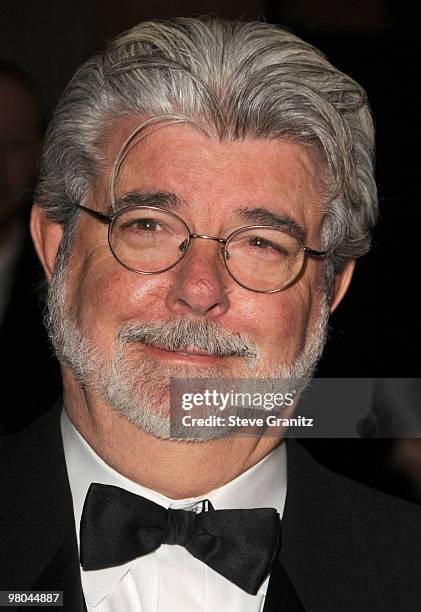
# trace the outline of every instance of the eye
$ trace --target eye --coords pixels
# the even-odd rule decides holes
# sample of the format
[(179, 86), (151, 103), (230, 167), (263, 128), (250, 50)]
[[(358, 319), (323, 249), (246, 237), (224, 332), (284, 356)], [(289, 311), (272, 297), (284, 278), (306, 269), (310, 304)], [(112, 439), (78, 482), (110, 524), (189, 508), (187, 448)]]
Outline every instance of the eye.
[(268, 242), (258, 237), (253, 237), (255, 238), (250, 238), (249, 242), (251, 246), (261, 247), (265, 247), (269, 246)]
[(279, 254), (285, 255), (287, 254), (285, 250), (281, 245), (274, 242), (270, 240), (257, 236), (248, 238), (249, 247), (250, 246), (254, 247), (258, 250), (272, 250)]
[(149, 232), (154, 233), (162, 229), (162, 225), (157, 221), (153, 219), (149, 218), (136, 218), (131, 220), (124, 223), (123, 225), (123, 229), (129, 229), (138, 231)]

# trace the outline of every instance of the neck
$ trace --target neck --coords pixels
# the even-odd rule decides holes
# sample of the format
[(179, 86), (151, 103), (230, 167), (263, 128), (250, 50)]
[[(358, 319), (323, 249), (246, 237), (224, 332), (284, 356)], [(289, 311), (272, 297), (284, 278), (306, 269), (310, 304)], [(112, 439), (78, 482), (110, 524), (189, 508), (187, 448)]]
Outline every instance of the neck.
[(234, 436), (202, 442), (185, 442), (159, 439), (139, 429), (110, 408), (81, 390), (76, 383), (64, 375), (64, 401), (69, 418), (94, 451), (111, 467), (134, 482), (174, 499), (180, 499), (204, 495), (230, 481), (257, 463), (279, 443), (281, 435), (268, 437), (256, 436), (250, 437)]

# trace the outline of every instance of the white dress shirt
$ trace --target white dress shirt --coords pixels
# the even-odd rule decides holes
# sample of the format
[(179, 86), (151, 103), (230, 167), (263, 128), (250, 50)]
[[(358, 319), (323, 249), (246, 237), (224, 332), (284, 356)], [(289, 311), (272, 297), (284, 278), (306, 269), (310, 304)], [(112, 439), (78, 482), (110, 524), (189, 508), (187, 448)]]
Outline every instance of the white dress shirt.
[[(260, 612), (263, 608), (269, 577), (264, 582), (256, 595), (250, 595), (195, 558), (183, 546), (163, 544), (155, 551), (118, 567), (89, 571), (81, 570), (82, 585), (88, 612)], [(111, 468), (97, 455), (75, 428), (63, 410), (61, 422), (65, 456), (72, 494), (78, 542), (81, 516), (84, 502), (89, 486), (93, 482), (117, 486), (144, 497), (166, 508), (192, 509), (199, 500), (209, 499), (215, 509), (275, 507), (282, 518), (286, 494), (286, 455), (285, 442), (281, 444), (254, 466), (221, 487), (199, 497), (175, 500), (133, 482)]]

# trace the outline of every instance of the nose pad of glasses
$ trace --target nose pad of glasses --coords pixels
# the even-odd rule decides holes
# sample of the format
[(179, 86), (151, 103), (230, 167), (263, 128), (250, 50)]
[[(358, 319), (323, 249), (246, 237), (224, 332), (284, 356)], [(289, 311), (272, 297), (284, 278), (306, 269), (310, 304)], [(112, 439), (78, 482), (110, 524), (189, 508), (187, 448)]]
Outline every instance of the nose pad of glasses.
[(225, 247), (224, 245), (221, 250), (222, 252), (223, 259), (226, 261), (230, 258), (230, 256), (228, 252)]
[(179, 246), (179, 250), (184, 253), (187, 249), (189, 240), (187, 239), (186, 238)]

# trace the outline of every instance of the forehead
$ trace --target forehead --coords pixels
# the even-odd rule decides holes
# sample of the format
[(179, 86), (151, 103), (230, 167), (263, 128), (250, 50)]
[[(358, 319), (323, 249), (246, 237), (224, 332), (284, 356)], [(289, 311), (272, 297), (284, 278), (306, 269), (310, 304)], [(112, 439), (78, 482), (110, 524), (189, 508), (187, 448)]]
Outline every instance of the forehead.
[[(293, 217), (299, 222), (313, 225), (320, 216), (321, 203), (318, 164), (310, 149), (300, 144), (278, 139), (253, 139), (222, 141), (206, 135), (190, 124), (171, 124), (164, 127), (156, 126), (130, 149), (125, 157), (116, 180), (114, 192), (117, 200), (132, 192), (169, 192), (175, 194), (186, 210), (199, 208), (202, 213), (217, 214), (220, 210), (225, 216), (241, 207), (263, 207), (275, 213), (283, 213)], [(100, 179), (97, 196), (107, 204), (110, 170), (123, 143), (136, 126), (127, 122), (120, 122), (104, 146), (103, 151), (107, 164), (107, 170)]]

